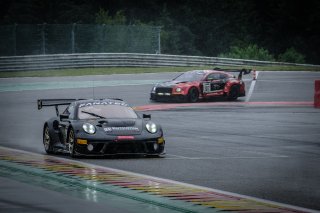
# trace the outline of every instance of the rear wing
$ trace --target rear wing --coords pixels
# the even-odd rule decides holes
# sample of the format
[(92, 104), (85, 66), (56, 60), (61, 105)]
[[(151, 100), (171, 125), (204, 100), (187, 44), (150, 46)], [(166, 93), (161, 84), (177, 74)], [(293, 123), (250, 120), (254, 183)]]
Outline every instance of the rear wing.
[(243, 75), (246, 75), (251, 73), (251, 69), (243, 69), (245, 68), (241, 69), (223, 69), (216, 67), (212, 70), (224, 71), (229, 72), (239, 72), (238, 79), (241, 80)]
[[(59, 116), (59, 113), (58, 106), (63, 105), (70, 105), (72, 102), (82, 100), (88, 100), (86, 99), (39, 99), (38, 98), (37, 103), (38, 110), (40, 110), (44, 107), (54, 106), (55, 107), (57, 116)], [(123, 101), (122, 99), (118, 98), (107, 98), (113, 100)], [(101, 100), (105, 100), (103, 99), (98, 99)]]
[(58, 106), (63, 105), (68, 105), (75, 101), (80, 100), (84, 100), (82, 99), (39, 99), (38, 98), (37, 103), (38, 110), (40, 110), (44, 107), (54, 106), (55, 107), (57, 116), (59, 116), (59, 113)]

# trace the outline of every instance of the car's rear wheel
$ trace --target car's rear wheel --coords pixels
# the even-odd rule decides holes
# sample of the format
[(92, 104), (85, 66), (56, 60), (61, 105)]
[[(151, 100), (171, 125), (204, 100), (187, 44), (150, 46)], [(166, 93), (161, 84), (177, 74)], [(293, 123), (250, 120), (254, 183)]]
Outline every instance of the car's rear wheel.
[(188, 93), (188, 101), (193, 103), (198, 101), (199, 97), (199, 93), (197, 89), (194, 87), (190, 89)]
[(46, 152), (46, 153), (51, 154), (53, 153), (52, 143), (49, 131), (49, 129), (48, 125), (45, 125), (43, 133), (43, 140), (44, 148)]
[(76, 154), (75, 150), (76, 146), (76, 141), (74, 133), (74, 129), (73, 131), (72, 127), (69, 131), (68, 137), (69, 149), (70, 156), (74, 158), (75, 156), (76, 158)]
[(228, 96), (229, 101), (230, 100), (237, 100), (237, 99), (239, 96), (239, 88), (236, 86), (232, 86)]

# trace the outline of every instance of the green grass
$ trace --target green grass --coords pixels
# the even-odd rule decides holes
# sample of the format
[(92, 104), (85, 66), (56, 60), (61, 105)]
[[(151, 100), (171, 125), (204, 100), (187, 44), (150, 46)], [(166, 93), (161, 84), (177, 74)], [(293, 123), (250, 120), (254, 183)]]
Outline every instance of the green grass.
[[(190, 70), (201, 69), (211, 69), (214, 67), (156, 67), (152, 68), (126, 67), (107, 67), (105, 68), (90, 68), (68, 69), (49, 70), (33, 71), (12, 71), (0, 72), (0, 78), (21, 77), (42, 77), (65, 76), (72, 76), (95, 75), (99, 75), (122, 74), (147, 73), (173, 72), (181, 72)], [(255, 67), (251, 67), (247, 66), (241, 67), (219, 66), (221, 68), (236, 68), (234, 69), (244, 68), (255, 69), (259, 71), (263, 71), (267, 70), (270, 71), (320, 71), (320, 67), (302, 66), (277, 66)]]

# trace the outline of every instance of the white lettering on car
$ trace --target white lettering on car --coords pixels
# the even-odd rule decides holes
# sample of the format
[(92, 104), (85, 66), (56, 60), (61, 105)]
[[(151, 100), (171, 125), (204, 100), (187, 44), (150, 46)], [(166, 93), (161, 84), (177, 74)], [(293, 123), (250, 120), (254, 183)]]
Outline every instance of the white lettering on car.
[(83, 103), (79, 104), (79, 108), (91, 106), (98, 105), (116, 105), (123, 106), (127, 107), (128, 105), (128, 104), (120, 102), (104, 101), (101, 102), (97, 101), (98, 102), (93, 102)]
[(138, 133), (139, 129), (138, 127), (106, 127), (104, 128), (103, 128), (105, 132), (120, 131), (137, 131)]

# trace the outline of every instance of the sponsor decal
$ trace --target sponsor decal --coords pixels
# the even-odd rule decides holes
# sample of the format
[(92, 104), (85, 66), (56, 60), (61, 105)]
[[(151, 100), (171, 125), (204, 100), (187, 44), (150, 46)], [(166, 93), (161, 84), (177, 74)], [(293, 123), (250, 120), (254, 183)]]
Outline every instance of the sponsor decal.
[(138, 132), (139, 130), (139, 128), (137, 127), (105, 127), (103, 128), (105, 132), (120, 131), (134, 131)]
[(128, 104), (123, 102), (107, 101), (92, 101), (94, 102), (81, 103), (79, 106), (79, 108), (91, 106), (100, 105), (116, 105), (123, 106), (127, 107), (128, 105)]
[(203, 82), (203, 93), (209, 93), (211, 90), (211, 86), (210, 82)]

